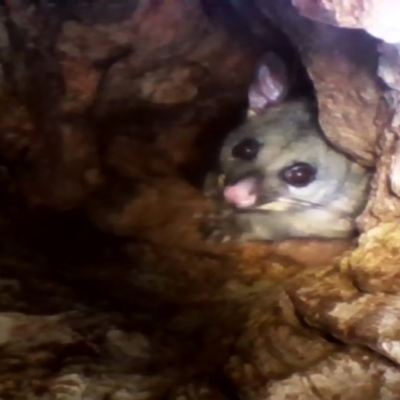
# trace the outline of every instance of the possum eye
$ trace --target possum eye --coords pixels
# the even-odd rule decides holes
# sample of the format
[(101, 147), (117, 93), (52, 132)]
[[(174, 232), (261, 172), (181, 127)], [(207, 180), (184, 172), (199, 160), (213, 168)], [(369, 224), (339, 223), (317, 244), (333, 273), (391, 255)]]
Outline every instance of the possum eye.
[(241, 160), (250, 161), (254, 159), (257, 155), (262, 145), (259, 141), (254, 138), (246, 138), (242, 140), (232, 148), (232, 156)]
[(299, 187), (307, 186), (309, 184), (315, 179), (316, 175), (316, 168), (309, 164), (301, 162), (296, 163), (283, 169), (280, 174), (281, 179), (288, 184), (292, 186)]

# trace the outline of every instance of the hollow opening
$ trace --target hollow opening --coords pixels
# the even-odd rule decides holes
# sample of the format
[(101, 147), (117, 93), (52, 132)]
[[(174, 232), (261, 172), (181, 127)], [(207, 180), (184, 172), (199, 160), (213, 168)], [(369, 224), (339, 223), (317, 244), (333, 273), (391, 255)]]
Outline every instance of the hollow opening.
[[(82, 19), (71, 3), (73, 19), (63, 33), (63, 58), (46, 41), (34, 56), (46, 65), (55, 61), (58, 67), (41, 74), (41, 67), (26, 76), (26, 86), (38, 76), (43, 88), (41, 103), (12, 92), (11, 99), (22, 104), (13, 121), (3, 121), (2, 129), (11, 137), (0, 140), (0, 156), (3, 168), (0, 172), (1, 241), (0, 275), (4, 281), (5, 303), (0, 305), (2, 310), (40, 316), (76, 310), (81, 316), (67, 320), (83, 339), (66, 348), (52, 365), (64, 373), (74, 371), (74, 363), (89, 375), (97, 373), (96, 364), (110, 366), (122, 374), (164, 375), (178, 386), (199, 381), (215, 388), (216, 398), (239, 399), (237, 376), (230, 371), (231, 354), (236, 351), (240, 360), (243, 343), (260, 343), (251, 335), (235, 342), (252, 325), (269, 339), (269, 327), (258, 323), (258, 314), (249, 305), (256, 297), (265, 309), (281, 282), (298, 272), (303, 263), (272, 252), (268, 246), (249, 247), (248, 253), (241, 246), (223, 247), (209, 245), (201, 235), (197, 220), (209, 211), (210, 205), (202, 191), (207, 174), (218, 168), (218, 157), (227, 135), (244, 123), (249, 103), (249, 90), (263, 55), (270, 52), (278, 55), (287, 67), (290, 80), (288, 100), (301, 97), (316, 101), (313, 85), (295, 47), (275, 22), (262, 15), (251, 0), (242, 5), (228, 0), (200, 0), (195, 16), (205, 21), (192, 29), (181, 29), (191, 43), (187, 47), (183, 38), (173, 38), (173, 29), (156, 31), (164, 17), (154, 20), (143, 11), (143, 29), (155, 32), (141, 38), (140, 20), (129, 30), (136, 45), (128, 48), (124, 45), (124, 23), (117, 29), (96, 15)], [(50, 72), (63, 77), (65, 85), (60, 89), (45, 79)], [(288, 363), (271, 374), (272, 378), (289, 376), (292, 367)], [(157, 393), (159, 399), (175, 399), (171, 386)], [(244, 370), (249, 360), (257, 357), (252, 352), (241, 359)], [(104, 49), (115, 39), (118, 45), (108, 55)], [(253, 380), (263, 382), (262, 371), (254, 370)], [(82, 88), (95, 86), (92, 100)], [(273, 343), (267, 343), (268, 351), (278, 358)], [(155, 1), (153, 14), (165, 3)], [(324, 257), (323, 251), (317, 250), (314, 258)], [(147, 44), (155, 54), (145, 53)], [(295, 251), (300, 253), (305, 246), (301, 244)], [(92, 2), (85, 2), (85, 13)], [(77, 81), (67, 82), (72, 74)], [(54, 90), (47, 99), (45, 91)], [(54, 146), (54, 153), (45, 153)], [(78, 44), (72, 43), (76, 34)]]
[[(288, 67), (291, 81), (288, 99), (304, 96), (312, 100), (315, 96), (312, 83), (295, 48), (286, 35), (270, 20), (260, 15), (251, 2), (242, 9), (237, 9), (228, 1), (212, 2), (203, 0), (200, 7), (215, 29), (222, 29), (231, 41), (237, 42), (237, 46), (253, 59), (252, 71), (234, 91), (236, 95), (204, 119), (200, 114), (208, 112), (207, 106), (197, 110), (202, 124), (190, 144), (189, 156), (185, 157), (176, 170), (177, 177), (199, 191), (202, 187), (206, 174), (217, 167), (218, 157), (222, 142), (230, 131), (243, 123), (248, 105), (248, 89), (260, 58), (267, 52), (273, 52), (279, 55)], [(55, 277), (68, 280), (76, 273), (87, 269), (89, 278), (82, 276), (84, 284), (74, 283), (77, 287), (84, 285), (84, 296), (90, 294), (85, 285), (95, 275), (96, 265), (120, 264), (127, 268), (140, 264), (142, 256), (126, 257), (126, 252), (135, 242), (145, 243), (149, 240), (141, 238), (141, 232), (132, 231), (127, 234), (114, 234), (98, 227), (86, 215), (93, 205), (84, 203), (75, 209), (65, 212), (54, 211), (46, 207), (29, 209), (21, 199), (19, 192), (11, 191), (11, 195), (4, 194), (3, 209), (8, 219), (5, 228), (7, 239), (4, 249), (7, 254), (23, 247), (30, 253), (40, 258), (46, 271)], [(166, 107), (138, 101), (133, 107), (117, 101), (111, 113), (102, 116), (103, 108), (93, 105), (81, 119), (86, 119), (83, 124), (93, 124), (97, 136), (99, 156), (106, 158), (109, 145), (116, 136), (121, 135), (134, 139), (133, 144), (140, 154), (141, 146), (148, 148), (155, 144), (164, 128), (169, 132), (174, 130), (174, 124), (181, 114), (188, 113), (192, 119), (190, 105)], [(114, 193), (130, 193), (135, 198), (141, 195), (140, 187), (146, 184), (146, 178), (140, 174), (121, 176), (121, 171), (108, 164), (103, 165), (106, 177), (111, 185), (92, 194), (91, 198), (105, 195), (105, 203), (114, 201)], [(206, 89), (196, 98), (199, 102), (213, 96), (212, 88), (206, 85)], [(4, 164), (6, 170), (12, 174), (20, 166), (7, 160)], [(5, 181), (3, 194), (13, 189), (12, 176)], [(121, 198), (116, 213), (126, 206), (125, 199)], [(156, 70), (164, 67), (160, 61), (152, 68)], [(254, 25), (249, 25), (249, 17), (256, 17)], [(167, 62), (167, 67), (173, 71), (174, 62)], [(162, 193), (159, 200), (159, 208), (163, 207)], [(5, 266), (4, 273), (9, 274), (11, 269)], [(79, 125), (79, 118), (72, 117), (73, 121)], [(110, 298), (119, 298), (110, 292)], [(202, 75), (201, 67), (196, 65)], [(171, 183), (167, 179), (165, 185)], [(114, 186), (113, 181), (118, 181)]]

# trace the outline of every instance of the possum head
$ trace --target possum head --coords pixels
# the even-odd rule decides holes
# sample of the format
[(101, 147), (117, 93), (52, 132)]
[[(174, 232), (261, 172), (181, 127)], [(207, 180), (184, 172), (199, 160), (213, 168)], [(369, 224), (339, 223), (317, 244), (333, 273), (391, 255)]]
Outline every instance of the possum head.
[(247, 121), (227, 137), (221, 150), (220, 165), (224, 177), (223, 188), (223, 195), (226, 201), (241, 210), (273, 211), (278, 212), (313, 209), (324, 209), (340, 215), (353, 216), (360, 212), (365, 203), (367, 179), (367, 173), (363, 168), (336, 150), (327, 142), (319, 128), (316, 111), (309, 102), (302, 100), (282, 102), (287, 90), (284, 71), (279, 74), (279, 63), (276, 59), (271, 70), (265, 62), (259, 67), (255, 80), (249, 90), (249, 108)]
[(332, 148), (322, 137), (307, 105), (301, 102), (295, 102), (282, 105), (271, 110), (265, 115), (254, 117), (228, 137), (221, 152), (221, 164), (225, 177), (224, 186), (224, 197), (226, 201), (241, 209), (252, 209), (282, 211), (290, 209), (332, 207), (332, 211), (349, 214), (359, 211), (358, 203), (365, 191), (359, 191), (358, 183), (362, 181), (365, 173), (362, 168)]

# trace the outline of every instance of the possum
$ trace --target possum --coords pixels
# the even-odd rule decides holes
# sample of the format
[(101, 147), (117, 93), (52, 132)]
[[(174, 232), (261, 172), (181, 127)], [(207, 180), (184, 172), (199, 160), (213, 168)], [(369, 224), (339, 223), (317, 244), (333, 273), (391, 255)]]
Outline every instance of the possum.
[(207, 222), (209, 239), (225, 241), (233, 240), (246, 241), (278, 241), (295, 238), (332, 239), (349, 239), (357, 233), (355, 220), (365, 207), (371, 172), (346, 155), (335, 149), (325, 137), (318, 123), (317, 108), (314, 102), (306, 98), (286, 99), (288, 88), (283, 61), (271, 53), (261, 63), (248, 93), (249, 104), (246, 121), (227, 136), (220, 151), (218, 178), (218, 192), (224, 203), (232, 208), (229, 217), (213, 216)]

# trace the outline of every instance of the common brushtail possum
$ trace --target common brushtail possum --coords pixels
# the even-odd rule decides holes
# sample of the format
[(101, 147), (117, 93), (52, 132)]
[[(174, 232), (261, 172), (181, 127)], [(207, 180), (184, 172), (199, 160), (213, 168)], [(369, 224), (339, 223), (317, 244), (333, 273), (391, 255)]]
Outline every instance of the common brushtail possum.
[[(219, 193), (224, 203), (230, 205), (233, 211), (228, 216), (214, 215), (208, 220), (206, 232), (210, 239), (250, 241), (277, 241), (294, 238), (344, 239), (352, 237), (356, 232), (355, 219), (362, 211), (366, 202), (370, 177), (370, 172), (334, 148), (324, 136), (318, 124), (317, 107), (312, 101), (304, 98), (286, 99), (289, 81), (284, 63), (276, 55), (269, 53), (259, 65), (253, 84), (249, 87), (247, 120), (225, 138), (220, 154)], [(208, 183), (216, 181), (208, 178)]]

